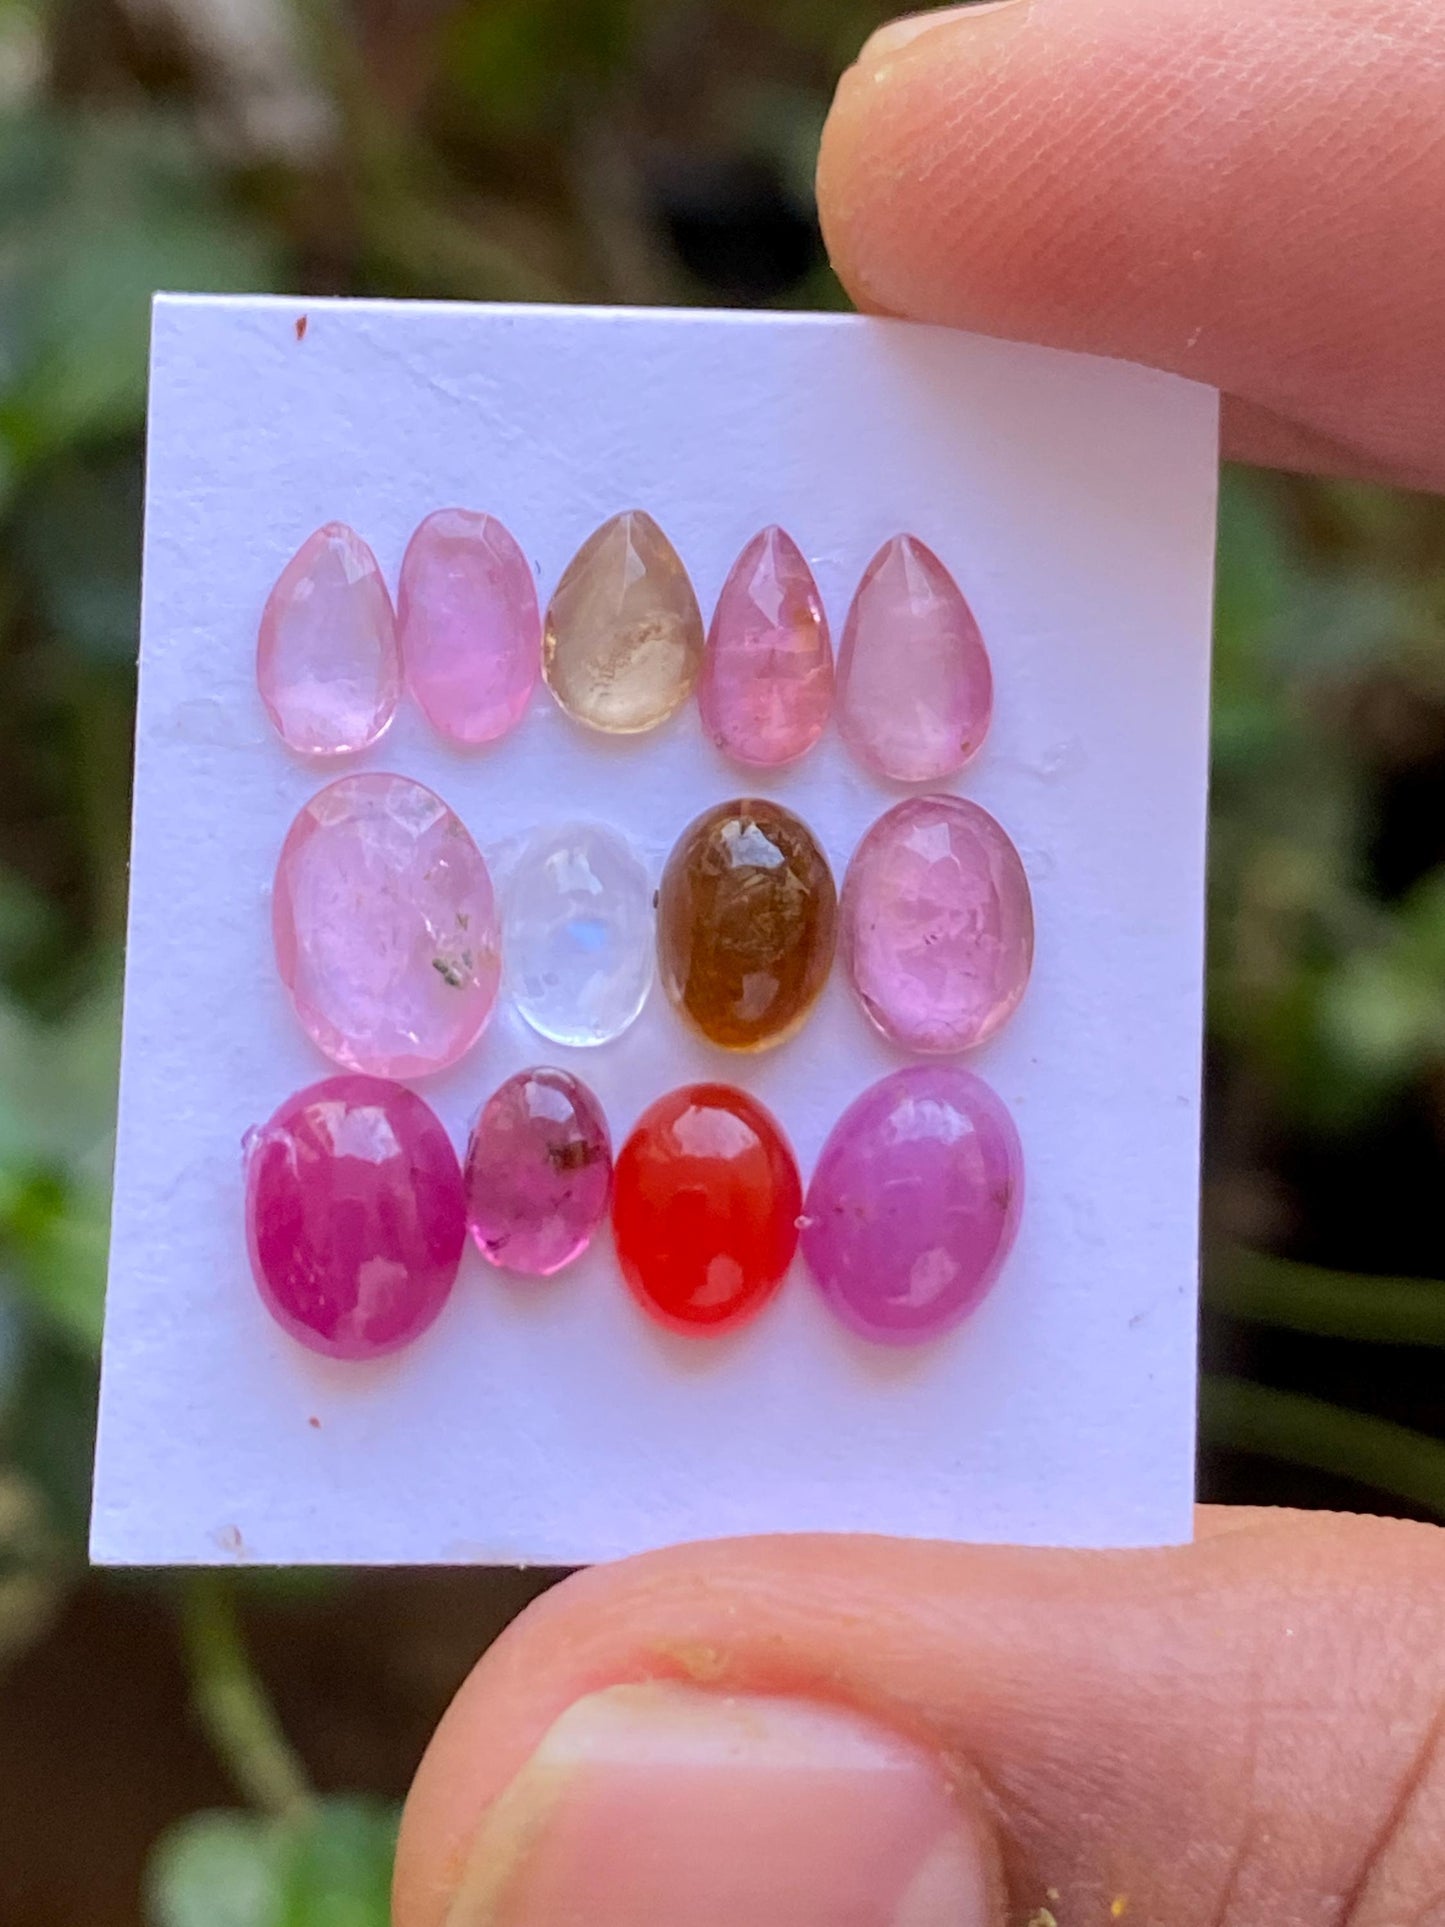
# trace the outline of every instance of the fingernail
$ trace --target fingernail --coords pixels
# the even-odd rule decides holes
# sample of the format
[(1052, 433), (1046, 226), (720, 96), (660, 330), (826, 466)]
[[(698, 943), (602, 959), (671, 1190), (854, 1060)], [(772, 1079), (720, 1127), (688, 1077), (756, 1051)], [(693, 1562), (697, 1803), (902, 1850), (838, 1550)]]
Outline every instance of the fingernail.
[(937, 8), (910, 14), (885, 24), (874, 32), (865, 44), (859, 57), (859, 65), (875, 65), (880, 58), (894, 55), (914, 40), (940, 26), (1027, 5), (1029, 0), (974, 0), (973, 4)]
[(923, 1749), (854, 1712), (784, 1698), (718, 1695), (674, 1683), (616, 1687), (581, 1699), (562, 1715), (485, 1820), (446, 1922), (451, 1927), (826, 1927), (988, 1927), (993, 1917), (992, 1849), (982, 1824), (951, 1785), (939, 1761)]

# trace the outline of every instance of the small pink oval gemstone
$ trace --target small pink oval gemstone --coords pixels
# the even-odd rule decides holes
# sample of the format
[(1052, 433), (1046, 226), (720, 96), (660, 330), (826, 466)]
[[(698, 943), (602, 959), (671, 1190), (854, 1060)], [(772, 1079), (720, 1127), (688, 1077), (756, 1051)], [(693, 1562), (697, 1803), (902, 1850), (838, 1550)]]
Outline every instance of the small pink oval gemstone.
[(492, 516), (460, 509), (445, 509), (429, 515), (414, 532), (403, 560), (398, 593), (398, 623), (407, 683), (433, 728), (442, 736), (466, 747), (487, 744), (505, 735), (520, 721), (541, 673), (541, 620), (532, 572), (520, 548), (503, 525)]
[(940, 795), (906, 799), (887, 812), (867, 831), (848, 866), (840, 902), (840, 947), (846, 971), (869, 1017), (886, 1036), (911, 1051), (948, 1052), (972, 1048), (996, 1033), (1023, 997), (1033, 964), (1034, 924), (1029, 882), (1014, 844), (993, 817), (968, 799)]
[(884, 546), (868, 565), (847, 616), (838, 665), (839, 729), (862, 762), (889, 778), (908, 783), (935, 782), (956, 772), (977, 752), (987, 734), (992, 714), (992, 676), (988, 655), (972, 612), (949, 572), (929, 548), (911, 535), (899, 535)]
[(542, 1277), (555, 1273), (585, 1251), (609, 1207), (612, 1178), (611, 1140), (605, 1118), (595, 1096), (580, 1080), (561, 1070), (542, 1067), (518, 1073), (503, 1083), (484, 1106), (471, 1135), (465, 1174), (469, 1226), (474, 1242), (491, 1263), (510, 1272)]
[(257, 676), (260, 695), (281, 738), (301, 755), (327, 757), (357, 752), (376, 742), (390, 724), (401, 693), (401, 668), (391, 600), (373, 552), (347, 524), (329, 523), (309, 537), (282, 571), (265, 604), (258, 639)]
[(461, 1170), (446, 1132), (425, 1102), (403, 1087), (370, 1077), (338, 1075), (294, 1095), (248, 1140), (246, 1220), (251, 1265), (262, 1299), (278, 1322), (303, 1346), (332, 1357), (358, 1361), (394, 1351), (415, 1340), (439, 1316), (455, 1281), (466, 1234)]
[(830, 635), (825, 611), (811, 569), (793, 539), (778, 526), (770, 526), (744, 548), (722, 589), (711, 626), (697, 695), (704, 725), (715, 744), (734, 760), (750, 767), (771, 768), (791, 763), (812, 748), (824, 731), (832, 705), (834, 680)]
[(273, 932), (278, 969), (306, 1032), (323, 1052), (344, 1068), (386, 1077), (419, 1077), (455, 1063), (482, 1032), (495, 1004), (500, 976), (498, 919), (492, 882), (484, 858), (459, 818), (429, 788), (396, 774), (366, 773), (340, 778), (301, 809), (282, 847), (272, 896)]
[(937, 1337), (973, 1311), (993, 1284), (1013, 1244), (1022, 1207), (1023, 1159), (1017, 1132), (1005, 1105), (983, 1081), (956, 1066), (920, 1065), (896, 1071), (867, 1090), (844, 1114), (825, 1143), (805, 1202), (801, 1243), (806, 1262), (829, 1307), (853, 1331), (871, 1340), (904, 1345)]

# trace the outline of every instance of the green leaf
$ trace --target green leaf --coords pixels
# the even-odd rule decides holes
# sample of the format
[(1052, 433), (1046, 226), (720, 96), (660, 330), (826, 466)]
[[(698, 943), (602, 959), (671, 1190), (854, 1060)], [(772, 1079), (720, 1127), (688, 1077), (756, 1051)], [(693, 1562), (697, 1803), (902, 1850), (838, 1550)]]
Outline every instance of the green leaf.
[(13, 451), (26, 461), (83, 438), (122, 433), (139, 427), (144, 410), (150, 301), (156, 289), (244, 291), (273, 285), (279, 268), (279, 253), (224, 199), (195, 140), (181, 125), (158, 116), (90, 115), (35, 129), (48, 158), (43, 212), (0, 223), (0, 239), (13, 259), (7, 292), (10, 377), (0, 416)]
[(356, 1798), (338, 1798), (323, 1803), (312, 1821), (292, 1833), (285, 1869), (284, 1896), (275, 1927), (389, 1927), (390, 1895), (398, 1816), (394, 1809), (379, 1802)]
[(211, 1812), (193, 1815), (168, 1831), (153, 1851), (147, 1878), (147, 1927), (388, 1927), (397, 1814), (390, 1806), (359, 1798), (339, 1798), (323, 1802), (301, 1823), (262, 1820), (241, 1813)]
[(130, 662), (135, 658), (139, 625), (142, 479), (140, 460), (129, 449), (105, 459), (80, 460), (71, 454), (34, 474), (18, 508), (15, 527), (16, 550), (34, 586), (35, 600), (48, 627), (62, 643), (90, 660)]
[(0, 1182), (0, 1223), (15, 1257), (8, 1276), (14, 1288), (78, 1349), (87, 1354), (98, 1355), (101, 1342), (109, 1232), (109, 1197), (104, 1188), (91, 1185), (64, 1186), (42, 1175), (9, 1189)]
[(277, 1927), (282, 1918), (285, 1842), (273, 1824), (239, 1813), (217, 1811), (194, 1814), (171, 1827), (154, 1847), (147, 1872), (145, 1904), (148, 1927)]

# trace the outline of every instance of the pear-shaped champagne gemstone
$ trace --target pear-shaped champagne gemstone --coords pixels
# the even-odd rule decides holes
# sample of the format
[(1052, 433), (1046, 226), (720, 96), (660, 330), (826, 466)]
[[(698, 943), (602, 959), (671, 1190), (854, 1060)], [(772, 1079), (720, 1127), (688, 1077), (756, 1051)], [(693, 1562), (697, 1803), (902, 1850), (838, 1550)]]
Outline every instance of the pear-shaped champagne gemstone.
[(391, 600), (372, 549), (344, 523), (328, 523), (309, 537), (282, 571), (266, 602), (258, 637), (257, 676), (260, 695), (280, 736), (291, 749), (305, 756), (328, 757), (361, 751), (376, 742), (392, 720), (401, 692), (401, 667)]
[(814, 577), (799, 547), (785, 531), (773, 525), (756, 536), (741, 553), (724, 586), (712, 622), (699, 690), (699, 707), (710, 738), (733, 760), (752, 767), (771, 768), (791, 763), (811, 749), (823, 733), (833, 702), (834, 672), (827, 619)]
[(610, 733), (640, 733), (657, 727), (679, 708), (693, 690), (701, 664), (705, 637), (697, 597), (679, 556), (654, 520), (642, 511), (629, 511), (608, 521), (585, 542), (567, 568), (550, 602), (544, 630), (543, 674), (562, 708), (579, 723)]
[(948, 570), (928, 547), (911, 535), (899, 535), (884, 546), (868, 565), (846, 620), (838, 664), (839, 729), (859, 759), (884, 776), (906, 783), (936, 782), (957, 772), (980, 749), (993, 713), (990, 662), (976, 620)]
[(488, 514), (450, 508), (429, 514), (413, 534), (402, 563), (397, 604), (400, 641), (408, 684), (435, 731), (462, 746), (481, 746), (503, 737), (520, 721), (537, 682), (540, 656), (540, 616), (531, 568), (515, 540), (501, 523)]

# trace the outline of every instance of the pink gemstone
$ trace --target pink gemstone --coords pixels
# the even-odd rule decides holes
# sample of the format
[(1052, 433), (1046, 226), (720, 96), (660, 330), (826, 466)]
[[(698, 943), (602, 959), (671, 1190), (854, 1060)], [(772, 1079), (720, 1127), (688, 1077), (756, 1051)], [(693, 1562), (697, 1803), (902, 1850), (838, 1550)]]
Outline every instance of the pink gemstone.
[(806, 1198), (801, 1242), (806, 1261), (831, 1310), (854, 1331), (874, 1341), (903, 1344), (935, 1338), (975, 1309), (992, 1285), (1013, 1245), (1022, 1205), (1023, 1161), (1018, 1135), (1006, 1107), (985, 1083), (957, 1066), (921, 1065), (901, 1069), (872, 1086), (845, 1112), (825, 1144)]
[(1034, 936), (1032, 902), (1026, 874), (1014, 845), (996, 820), (974, 803), (954, 796), (932, 795), (899, 802), (873, 825), (857, 848), (846, 873), (840, 904), (840, 946), (845, 968), (869, 1017), (892, 1041), (914, 1051), (949, 1052), (974, 1047), (994, 1034), (1018, 1006), (1031, 972)]
[(838, 670), (839, 729), (860, 760), (883, 775), (905, 783), (933, 782), (955, 773), (977, 752), (988, 730), (992, 711), (992, 678), (989, 660), (977, 623), (951, 575), (930, 549), (909, 534), (893, 538), (869, 563), (846, 619)]
[(718, 747), (740, 764), (768, 768), (787, 764), (811, 750), (826, 726), (833, 699), (833, 666), (828, 622), (813, 575), (796, 543), (780, 528), (772, 525), (754, 538), (741, 553), (724, 585), (711, 625), (698, 694), (704, 726)]
[(401, 673), (392, 604), (372, 550), (347, 525), (331, 522), (308, 538), (282, 572), (268, 598), (259, 630), (257, 672), (260, 695), (279, 734), (290, 748), (302, 755), (327, 757), (360, 751), (378, 740), (391, 721), (400, 696)]
[(424, 1101), (401, 1086), (362, 1076), (335, 1076), (292, 1096), (248, 1141), (246, 1218), (251, 1265), (262, 1298), (277, 1321), (305, 1347), (333, 1357), (359, 1361), (397, 1350), (417, 1338), (437, 1317), (451, 1292), (465, 1241), (465, 1209), (461, 1171), (445, 1130)]
[(460, 819), (432, 791), (398, 774), (368, 773), (345, 777), (327, 787), (302, 808), (287, 835), (277, 867), (272, 906), (276, 963), (304, 1028), (320, 1049), (344, 1068), (389, 1077), (418, 1077), (457, 1061), (480, 1034), (495, 1005), (500, 975), (498, 922), (492, 883), (485, 861)]
[(611, 1195), (612, 1160), (609, 1130), (597, 1099), (582, 1082), (560, 1069), (540, 1068), (519, 1072), (501, 1085), (484, 1107), (472, 1132), (466, 1167), (468, 1219), (472, 1237), (485, 1257), (499, 1268), (530, 1276), (550, 1276), (584, 1252), (606, 1213)]
[(450, 508), (430, 514), (413, 533), (401, 567), (397, 617), (408, 686), (437, 733), (466, 747), (489, 743), (507, 734), (521, 719), (540, 674), (541, 622), (533, 575), (524, 555), (504, 526), (490, 515)]

